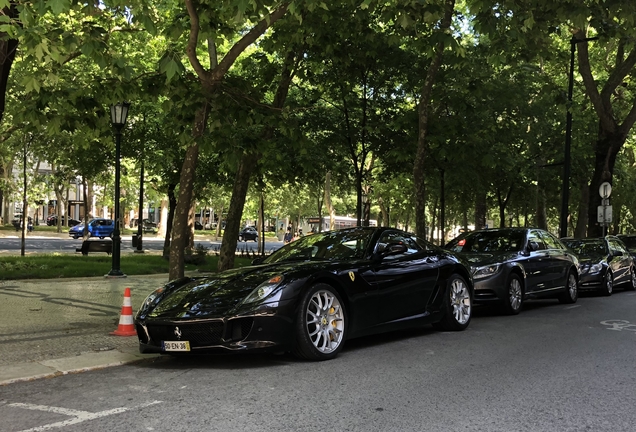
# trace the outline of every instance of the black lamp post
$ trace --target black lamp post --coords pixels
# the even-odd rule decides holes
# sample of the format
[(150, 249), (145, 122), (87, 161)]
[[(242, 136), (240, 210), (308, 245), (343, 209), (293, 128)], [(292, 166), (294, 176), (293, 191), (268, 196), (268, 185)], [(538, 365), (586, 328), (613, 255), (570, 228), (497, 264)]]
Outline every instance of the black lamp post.
[(567, 237), (567, 223), (569, 203), (569, 189), (571, 158), (572, 120), (571, 108), (573, 95), (574, 67), (576, 47), (577, 43), (590, 41), (599, 39), (596, 37), (579, 39), (574, 37), (570, 40), (571, 48), (571, 53), (569, 73), (568, 94), (568, 101), (566, 123), (566, 135), (565, 140), (564, 163), (562, 190), (562, 200), (560, 220), (560, 237)]
[(112, 265), (110, 272), (105, 276), (110, 277), (123, 277), (127, 276), (120, 270), (120, 249), (121, 245), (120, 224), (120, 158), (121, 136), (122, 130), (126, 123), (129, 108), (130, 104), (126, 102), (111, 105), (111, 121), (112, 125), (115, 130), (116, 141), (115, 164), (115, 201), (114, 206), (115, 218), (114, 216), (115, 225), (113, 235)]

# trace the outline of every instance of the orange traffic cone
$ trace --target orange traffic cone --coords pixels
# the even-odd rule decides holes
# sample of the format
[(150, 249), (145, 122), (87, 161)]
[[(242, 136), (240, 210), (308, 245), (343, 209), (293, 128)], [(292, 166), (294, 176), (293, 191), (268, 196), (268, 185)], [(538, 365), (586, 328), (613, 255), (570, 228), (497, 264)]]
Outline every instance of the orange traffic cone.
[(131, 295), (130, 288), (125, 288), (124, 299), (118, 327), (116, 331), (110, 332), (111, 335), (124, 336), (133, 336), (137, 335), (133, 319), (133, 314), (131, 302)]

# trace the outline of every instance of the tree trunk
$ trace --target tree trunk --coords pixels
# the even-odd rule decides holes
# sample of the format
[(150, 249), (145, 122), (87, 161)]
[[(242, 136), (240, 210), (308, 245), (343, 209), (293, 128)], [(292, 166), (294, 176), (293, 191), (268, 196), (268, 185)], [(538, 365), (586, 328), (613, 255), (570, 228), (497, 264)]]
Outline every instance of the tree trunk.
[(512, 190), (512, 186), (509, 188), (506, 196), (505, 199), (502, 198), (500, 189), (498, 187), (497, 190), (497, 196), (499, 209), (500, 223), (500, 228), (504, 228), (505, 226), (505, 209), (510, 198)]
[(584, 238), (586, 233), (587, 221), (587, 212), (589, 197), (589, 187), (586, 181), (582, 180), (580, 186), (580, 192), (581, 196), (578, 207), (577, 216), (577, 222), (576, 226), (574, 230), (574, 238)]
[[(444, 41), (440, 40), (434, 48), (435, 52), (434, 56), (428, 68), (418, 103), (418, 140), (414, 163), (413, 174), (415, 198), (415, 232), (420, 235), (425, 235), (426, 223), (426, 200), (425, 177), (425, 170), (427, 142), (427, 128), (429, 117), (429, 109), (433, 85), (435, 81), (436, 75), (441, 64), (444, 50)], [(445, 12), (439, 26), (439, 33), (442, 34), (450, 28), (453, 11), (454, 10), (455, 0), (445, 0)], [(430, 227), (434, 227), (433, 223)]]
[(194, 242), (196, 211), (196, 202), (193, 198), (192, 200), (190, 208), (188, 215), (188, 225), (187, 229), (188, 237), (187, 248), (192, 249), (194, 248)]
[(222, 227), (223, 215), (224, 207), (221, 207), (220, 212), (218, 215), (218, 221), (216, 229), (215, 237), (217, 238), (220, 237), (221, 227)]
[(242, 156), (236, 173), (226, 222), (226, 226), (222, 240), (218, 265), (218, 270), (223, 271), (233, 268), (238, 235), (240, 228), (242, 214), (252, 171), (258, 162), (259, 156), (255, 154), (247, 153)]
[(475, 201), (475, 229), (478, 230), (484, 229), (486, 226), (487, 204), (486, 202), (487, 198), (487, 194), (484, 192), (478, 192)]
[[(5, 107), (7, 88), (8, 83), (13, 62), (15, 58), (18, 46), (18, 40), (9, 38), (6, 32), (1, 32), (0, 35), (0, 122), (2, 121)], [(18, 6), (18, 2), (11, 1), (6, 3), (10, 6), (2, 8), (2, 15), (11, 20), (17, 19), (19, 15), (17, 7)]]
[[(327, 172), (325, 180), (325, 197), (324, 199), (325, 205), (329, 213), (330, 219), (329, 230), (334, 230), (335, 226), (335, 210), (332, 203), (331, 196), (331, 190), (330, 186), (331, 176), (331, 172)], [(321, 222), (319, 231), (322, 231), (322, 219)]]
[(264, 231), (263, 229), (264, 223), (264, 195), (262, 191), (259, 195), (259, 203), (258, 218), (256, 226), (257, 232), (258, 233), (257, 238), (257, 249), (259, 253), (264, 255), (264, 248), (262, 244), (262, 239)]
[[(430, 242), (433, 243), (435, 242), (436, 222), (436, 218), (438, 202), (438, 201), (437, 197), (436, 199), (433, 206), (432, 213), (432, 217), (430, 231)], [(424, 230), (423, 235), (427, 234)]]
[(87, 187), (87, 182), (84, 176), (82, 176), (82, 184), (83, 194), (82, 192), (84, 211), (84, 221), (83, 240), (87, 240), (89, 236), (88, 226), (89, 218), (88, 204)]
[(179, 192), (175, 211), (170, 250), (169, 279), (172, 280), (183, 277), (184, 273), (184, 255), (189, 239), (187, 231), (189, 213), (192, 201), (195, 176), (199, 150), (198, 140), (203, 136), (205, 129), (209, 112), (209, 107), (207, 103), (197, 110), (194, 121), (192, 136), (194, 141), (187, 149), (180, 175)]
[(597, 207), (601, 205), (601, 198), (599, 192), (600, 185), (604, 182), (612, 182), (613, 172), (617, 155), (624, 143), (626, 138), (621, 135), (613, 134), (603, 130), (602, 122), (600, 126), (599, 138), (595, 146), (595, 167), (589, 189), (588, 214), (588, 226), (587, 237), (600, 237), (603, 233), (603, 226), (597, 222)]
[(445, 170), (441, 168), (440, 173), (440, 244), (443, 245), (445, 244), (445, 228), (446, 224), (445, 217)]
[(163, 254), (164, 259), (170, 257), (171, 236), (173, 228), (174, 217), (177, 205), (177, 199), (175, 194), (176, 186), (175, 184), (168, 184), (168, 212), (167, 219), (165, 225), (165, 232)]

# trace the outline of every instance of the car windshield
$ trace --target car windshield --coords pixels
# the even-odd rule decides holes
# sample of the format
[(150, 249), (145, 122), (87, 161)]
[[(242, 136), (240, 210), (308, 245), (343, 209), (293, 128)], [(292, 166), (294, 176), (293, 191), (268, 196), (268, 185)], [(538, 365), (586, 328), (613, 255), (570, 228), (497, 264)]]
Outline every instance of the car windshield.
[(629, 250), (636, 250), (636, 237), (620, 237), (620, 238), (624, 243), (628, 249)]
[(363, 257), (368, 245), (373, 232), (372, 230), (362, 229), (348, 230), (328, 231), (305, 236), (284, 246), (263, 261), (265, 263), (274, 263), (286, 261), (303, 260), (349, 260)]
[(602, 255), (607, 254), (607, 249), (606, 245), (604, 241), (599, 239), (577, 239), (573, 240), (562, 240), (565, 245), (569, 248), (575, 252), (580, 255)]
[(506, 252), (520, 251), (524, 244), (525, 236), (525, 231), (483, 231), (479, 232), (474, 232), (460, 236), (450, 242), (446, 247), (454, 252), (473, 253)]

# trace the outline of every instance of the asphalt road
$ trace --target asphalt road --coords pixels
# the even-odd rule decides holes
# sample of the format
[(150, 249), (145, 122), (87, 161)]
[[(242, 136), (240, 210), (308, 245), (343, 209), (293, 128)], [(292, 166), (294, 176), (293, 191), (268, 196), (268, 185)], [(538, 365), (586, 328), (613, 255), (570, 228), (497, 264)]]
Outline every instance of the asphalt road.
[[(76, 248), (81, 247), (82, 239), (63, 238), (40, 236), (36, 234), (29, 234), (29, 236), (25, 241), (25, 248), (27, 253), (42, 253), (63, 252), (74, 253)], [(0, 253), (14, 254), (19, 252), (21, 248), (21, 239), (15, 235), (11, 237), (0, 237)], [(144, 237), (143, 242), (143, 249), (153, 251), (161, 251), (164, 243), (164, 239), (156, 237)], [(131, 252), (135, 249), (133, 248), (131, 236), (122, 237), (122, 252)], [(199, 243), (206, 247), (213, 249), (220, 247), (221, 242), (195, 239), (195, 244)], [(238, 242), (237, 248), (249, 250), (257, 250), (257, 242), (251, 241), (246, 242)], [(277, 249), (282, 245), (282, 242), (274, 241), (265, 241), (266, 250)]]
[(162, 358), (126, 366), (0, 387), (0, 431), (60, 430), (65, 431), (433, 431), (591, 431), (634, 432), (636, 425), (636, 293), (618, 291), (611, 297), (584, 296), (574, 305), (561, 305), (554, 300), (527, 302), (520, 316), (501, 316), (489, 308), (479, 308), (466, 332), (446, 333), (427, 328), (349, 341), (337, 359), (318, 363), (299, 361), (287, 355), (229, 356), (190, 358)]

